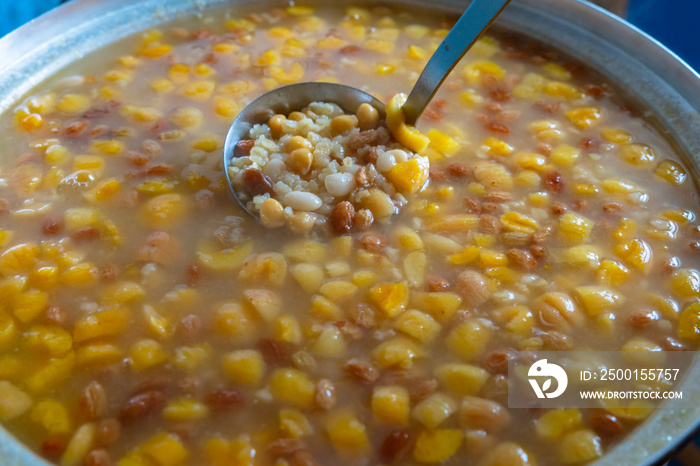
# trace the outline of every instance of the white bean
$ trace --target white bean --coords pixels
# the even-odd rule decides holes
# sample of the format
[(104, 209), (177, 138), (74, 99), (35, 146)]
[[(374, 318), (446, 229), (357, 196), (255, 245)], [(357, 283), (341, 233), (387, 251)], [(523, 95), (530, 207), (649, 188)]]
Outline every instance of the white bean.
[(298, 191), (293, 191), (286, 194), (283, 198), (283, 203), (287, 206), (291, 207), (295, 210), (304, 211), (314, 211), (321, 207), (322, 203), (321, 199), (313, 193)]
[(356, 188), (354, 176), (349, 173), (335, 173), (327, 176), (325, 179), (325, 186), (328, 193), (335, 197), (341, 197), (347, 195)]
[(404, 162), (408, 160), (408, 154), (403, 150), (398, 149), (394, 149), (386, 152), (392, 154), (397, 164), (398, 163)]
[(393, 153), (392, 155), (393, 151), (389, 151), (383, 153), (379, 155), (377, 159), (376, 166), (379, 172), (384, 173), (388, 172), (395, 166), (397, 162)]

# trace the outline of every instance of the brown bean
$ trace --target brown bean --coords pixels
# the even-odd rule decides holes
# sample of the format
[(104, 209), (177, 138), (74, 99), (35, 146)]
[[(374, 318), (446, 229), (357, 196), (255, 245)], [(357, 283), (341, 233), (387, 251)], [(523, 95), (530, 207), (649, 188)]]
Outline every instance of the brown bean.
[(491, 353), (487, 354), (482, 362), (482, 367), (492, 374), (507, 374), (509, 362), (517, 360), (517, 353), (513, 350), (507, 349), (506, 349), (492, 351)]
[(206, 394), (204, 398), (204, 403), (215, 411), (225, 411), (241, 407), (245, 405), (245, 399), (241, 393), (236, 390), (221, 389), (217, 390), (214, 390)]
[(379, 372), (371, 363), (355, 358), (348, 360), (344, 367), (345, 371), (352, 377), (361, 383), (370, 384), (376, 381), (379, 377)]
[(195, 263), (188, 266), (186, 271), (187, 281), (188, 286), (195, 286), (199, 284), (204, 275), (204, 270), (200, 264)]
[(315, 397), (316, 405), (323, 410), (331, 410), (335, 405), (337, 400), (336, 395), (336, 390), (334, 384), (328, 379), (321, 379), (317, 384)]
[(87, 386), (82, 393), (79, 400), (79, 409), (81, 413), (86, 419), (91, 420), (97, 419), (104, 413), (106, 406), (106, 394), (103, 386), (98, 381), (92, 381)]
[(335, 206), (332, 211), (330, 217), (331, 223), (335, 231), (341, 234), (348, 233), (352, 228), (356, 217), (355, 207), (349, 201), (342, 201)]
[(132, 421), (139, 420), (159, 412), (164, 408), (166, 400), (164, 393), (162, 391), (150, 390), (133, 397), (126, 402), (122, 408), (120, 414), (120, 418), (125, 421)]
[(380, 253), (385, 247), (386, 240), (382, 235), (372, 233), (368, 233), (362, 236), (361, 243), (362, 247), (366, 250), (373, 253)]
[(272, 182), (270, 178), (262, 173), (261, 171), (254, 168), (248, 168), (242, 171), (242, 182), (244, 191), (251, 197), (266, 194), (273, 194)]
[(98, 228), (92, 227), (83, 227), (75, 230), (70, 233), (71, 239), (76, 242), (83, 242), (90, 241), (101, 238), (101, 232)]
[(119, 439), (121, 431), (121, 423), (117, 419), (111, 418), (100, 421), (97, 425), (97, 430), (96, 435), (98, 444), (103, 445), (110, 445), (114, 443)]
[(484, 194), (484, 201), (489, 202), (499, 203), (504, 203), (512, 201), (513, 197), (511, 193), (503, 191), (490, 191)]
[(646, 328), (650, 325), (655, 321), (659, 320), (659, 315), (656, 311), (646, 310), (638, 310), (630, 313), (627, 319), (628, 325), (633, 328), (639, 330)]
[(234, 157), (244, 157), (249, 156), (252, 149), (254, 147), (255, 141), (254, 139), (248, 139), (246, 140), (242, 140), (237, 143), (234, 149)]
[(77, 137), (81, 135), (85, 131), (89, 125), (88, 121), (83, 120), (79, 120), (71, 123), (66, 126), (65, 125), (64, 134), (67, 137)]
[(273, 366), (288, 365), (291, 361), (291, 350), (289, 344), (280, 341), (276, 339), (268, 338), (263, 338), (258, 341), (258, 347), (266, 363)]
[(488, 278), (479, 272), (472, 270), (465, 270), (459, 274), (456, 280), (455, 286), (458, 292), (465, 300), (467, 306), (475, 307), (485, 302), (490, 298), (494, 291), (491, 286)]
[(177, 262), (180, 254), (181, 248), (180, 244), (175, 237), (165, 232), (154, 232), (148, 236), (144, 245), (139, 250), (137, 256), (139, 260), (147, 262), (153, 262), (164, 265), (169, 265)]
[(506, 254), (509, 260), (514, 266), (520, 269), (528, 272), (532, 272), (537, 268), (538, 264), (535, 258), (530, 252), (519, 249), (509, 249)]
[(533, 245), (529, 247), (529, 252), (537, 259), (543, 258), (547, 255), (547, 251), (545, 247), (540, 245)]
[(372, 212), (368, 209), (361, 209), (357, 211), (355, 218), (355, 226), (357, 229), (362, 231), (368, 229), (372, 225), (374, 221), (374, 217)]
[(509, 134), (510, 132), (509, 128), (503, 124), (501, 123), (491, 122), (487, 124), (486, 125), (486, 129), (489, 131), (496, 133), (505, 134)]
[(404, 430), (396, 430), (387, 435), (380, 448), (380, 458), (383, 463), (393, 463), (399, 460), (409, 449), (411, 441), (411, 434)]
[(665, 337), (661, 339), (660, 344), (664, 351), (685, 351), (686, 349), (683, 343), (672, 337)]
[(112, 466), (112, 460), (109, 454), (106, 450), (102, 449), (97, 449), (89, 452), (84, 461), (85, 466)]
[(596, 411), (591, 416), (590, 422), (591, 426), (596, 433), (604, 437), (613, 437), (621, 434), (625, 429), (624, 424), (616, 416), (604, 411)]
[(411, 380), (409, 386), (409, 393), (411, 402), (415, 404), (425, 399), (434, 393), (438, 387), (438, 381), (433, 378), (422, 378)]
[(46, 236), (54, 236), (59, 234), (63, 231), (64, 225), (62, 219), (56, 216), (48, 215), (42, 220), (41, 229), (42, 233)]
[(563, 179), (561, 174), (555, 171), (553, 171), (545, 174), (543, 181), (546, 190), (552, 193), (561, 193), (564, 187)]
[(305, 447), (301, 440), (292, 438), (280, 438), (269, 443), (266, 448), (272, 457), (279, 457), (288, 455), (296, 452), (303, 449)]
[(293, 453), (290, 463), (290, 466), (320, 466), (320, 463), (317, 462), (311, 453), (306, 450), (298, 450)]
[(450, 287), (450, 283), (445, 279), (441, 277), (433, 276), (429, 276), (431, 277), (427, 277), (426, 282), (428, 290), (432, 292), (442, 291), (446, 290)]
[(494, 202), (482, 202), (481, 207), (481, 212), (485, 214), (494, 214), (498, 213), (501, 209), (499, 204)]
[(363, 303), (358, 303), (358, 304), (351, 306), (348, 311), (348, 317), (350, 321), (357, 325), (361, 327), (368, 328), (374, 327), (375, 323), (375, 314), (374, 309), (367, 304)]
[(9, 211), (10, 208), (10, 204), (8, 200), (1, 198), (0, 199), (0, 213), (4, 213)]
[(453, 162), (448, 166), (448, 170), (451, 176), (458, 177), (463, 177), (469, 175), (469, 167), (465, 164), (457, 162)]
[(485, 234), (494, 235), (499, 233), (501, 229), (501, 224), (500, 220), (496, 217), (491, 215), (486, 214), (482, 214), (479, 218), (479, 227), (481, 232)]
[(477, 199), (471, 197), (467, 197), (464, 201), (467, 214), (468, 213), (480, 213), (481, 211), (481, 202)]

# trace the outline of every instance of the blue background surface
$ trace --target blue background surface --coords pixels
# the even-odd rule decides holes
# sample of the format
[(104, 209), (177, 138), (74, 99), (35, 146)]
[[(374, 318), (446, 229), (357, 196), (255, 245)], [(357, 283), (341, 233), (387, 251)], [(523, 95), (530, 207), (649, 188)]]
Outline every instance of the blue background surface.
[[(661, 42), (677, 54), (696, 70), (700, 70), (700, 0), (629, 0), (629, 9), (627, 18), (630, 22)], [(63, 2), (62, 0), (0, 0), (0, 37)], [(700, 466), (700, 437), (696, 437), (668, 466)]]

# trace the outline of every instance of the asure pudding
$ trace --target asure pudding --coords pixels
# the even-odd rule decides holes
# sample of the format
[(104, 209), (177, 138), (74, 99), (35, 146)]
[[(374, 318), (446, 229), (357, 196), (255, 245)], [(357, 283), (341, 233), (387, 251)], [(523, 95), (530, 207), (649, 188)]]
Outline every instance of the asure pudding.
[[(317, 229), (298, 234), (261, 225), (230, 200), (222, 167), (222, 137), (241, 108), (268, 89), (301, 81), (341, 82), (371, 92), (385, 102), (411, 85), (450, 25), (440, 17), (385, 8), (316, 9), (293, 6), (244, 14), (235, 8), (141, 34), (89, 57), (66, 77), (45, 84), (3, 119), (4, 155), (0, 182), (0, 421), (19, 439), (46, 459), (64, 465), (176, 466), (181, 465), (463, 464), (466, 460), (481, 465), (580, 464), (596, 459), (649, 414), (645, 405), (596, 409), (536, 410), (507, 408), (507, 365), (510, 360), (535, 361), (542, 350), (613, 350), (648, 351), (695, 349), (700, 339), (700, 283), (695, 188), (671, 147), (616, 97), (613, 89), (575, 63), (506, 35), (482, 38), (446, 81), (418, 124), (429, 146), (386, 159), (389, 165), (428, 158), (429, 183), (409, 199), (380, 180), (375, 192), (393, 196), (390, 216), (379, 202), (358, 203), (353, 224), (349, 228)], [(322, 171), (334, 138), (360, 131), (334, 133), (308, 126), (303, 144), (305, 166)], [(358, 160), (376, 144), (351, 145), (348, 140), (343, 153)], [(305, 211), (315, 221), (331, 213), (327, 198), (320, 212)], [(306, 112), (335, 116), (337, 108), (313, 109)]]

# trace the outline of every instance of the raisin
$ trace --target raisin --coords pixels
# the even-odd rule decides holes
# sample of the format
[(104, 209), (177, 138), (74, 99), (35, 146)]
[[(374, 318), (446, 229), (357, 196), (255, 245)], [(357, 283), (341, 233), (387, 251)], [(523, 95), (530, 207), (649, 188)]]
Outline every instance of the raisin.
[(469, 174), (469, 168), (464, 164), (458, 162), (454, 162), (448, 166), (448, 170), (451, 176), (458, 177), (463, 177)]
[(624, 430), (624, 424), (615, 416), (609, 413), (602, 411), (597, 411), (592, 414), (590, 421), (591, 426), (596, 433), (605, 437), (613, 437), (621, 434)]
[(106, 395), (103, 387), (98, 381), (92, 381), (83, 391), (79, 399), (79, 410), (84, 417), (89, 420), (94, 420), (102, 415), (106, 407)]
[(258, 347), (263, 356), (267, 364), (278, 366), (279, 365), (288, 365), (291, 361), (291, 352), (288, 345), (278, 340), (269, 338), (261, 338), (258, 343)]
[(367, 233), (362, 237), (361, 242), (363, 249), (373, 253), (379, 253), (384, 249), (385, 245), (385, 239), (380, 235), (372, 233)]
[(489, 91), (489, 97), (495, 101), (500, 102), (505, 102), (511, 100), (513, 94), (509, 90), (505, 89), (496, 88)]
[(545, 174), (544, 181), (544, 186), (546, 190), (552, 193), (561, 193), (564, 186), (562, 176), (559, 172), (553, 171)]
[(215, 411), (224, 411), (239, 408), (245, 405), (245, 399), (239, 391), (233, 390), (219, 389), (221, 390), (214, 390), (206, 394), (204, 398), (204, 403)]
[(249, 156), (252, 149), (254, 147), (255, 141), (254, 139), (248, 139), (246, 140), (242, 140), (237, 143), (234, 149), (234, 157), (244, 157)]
[(486, 125), (486, 129), (489, 131), (497, 133), (505, 134), (509, 134), (510, 132), (509, 128), (501, 123), (491, 122)]
[(375, 382), (379, 377), (379, 372), (373, 365), (365, 361), (355, 358), (351, 359), (345, 364), (344, 369), (355, 379), (363, 383), (369, 384)]
[(100, 230), (94, 227), (83, 227), (75, 230), (71, 232), (70, 236), (73, 241), (80, 242), (91, 241), (100, 238), (101, 234)]
[(344, 201), (337, 204), (333, 209), (331, 213), (331, 223), (335, 231), (341, 234), (347, 233), (352, 229), (356, 214), (354, 206), (349, 201)]
[(357, 53), (361, 51), (360, 47), (356, 45), (348, 45), (343, 47), (338, 51), (342, 54), (353, 54)]
[(164, 408), (166, 400), (164, 393), (161, 391), (152, 390), (137, 395), (128, 400), (122, 408), (120, 414), (120, 419), (127, 421), (132, 421), (139, 420), (159, 412)]
[(482, 363), (482, 367), (492, 374), (507, 374), (509, 362), (517, 360), (517, 355), (514, 350), (507, 349), (502, 350), (496, 350), (486, 355)]
[(397, 430), (390, 433), (383, 441), (380, 450), (380, 458), (383, 463), (393, 463), (397, 461), (405, 454), (409, 447), (411, 442), (411, 436), (406, 430)]
[(243, 190), (251, 197), (266, 194), (272, 194), (273, 192), (272, 186), (273, 186), (271, 179), (259, 170), (254, 168), (247, 168), (242, 173)]
[(42, 220), (41, 228), (42, 232), (45, 236), (52, 236), (60, 234), (63, 230), (64, 227), (63, 220), (55, 216), (49, 215)]

